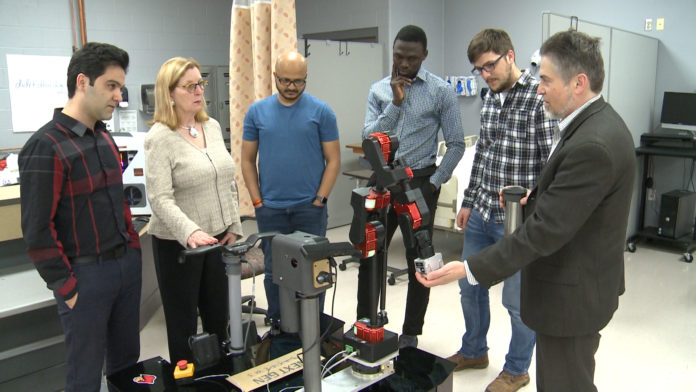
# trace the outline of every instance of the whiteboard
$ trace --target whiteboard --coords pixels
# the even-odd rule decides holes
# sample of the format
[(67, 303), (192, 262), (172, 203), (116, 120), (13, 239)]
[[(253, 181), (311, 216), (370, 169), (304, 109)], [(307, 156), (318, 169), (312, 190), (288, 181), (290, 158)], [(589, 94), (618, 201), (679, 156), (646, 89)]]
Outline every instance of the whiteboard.
[(52, 118), (54, 109), (63, 106), (67, 100), (67, 69), (70, 60), (70, 56), (47, 56), (7, 54), (8, 77), (12, 120), (13, 132), (33, 132), (37, 130)]

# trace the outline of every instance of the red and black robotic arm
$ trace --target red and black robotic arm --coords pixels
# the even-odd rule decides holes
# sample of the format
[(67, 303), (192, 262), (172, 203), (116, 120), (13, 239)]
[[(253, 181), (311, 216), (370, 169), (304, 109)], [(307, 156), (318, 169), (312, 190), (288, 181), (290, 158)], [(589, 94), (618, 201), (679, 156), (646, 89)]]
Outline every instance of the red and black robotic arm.
[(373, 133), (363, 141), (362, 145), (365, 156), (373, 170), (373, 176), (370, 182), (371, 187), (356, 188), (352, 193), (351, 202), (354, 214), (349, 235), (350, 240), (356, 248), (361, 250), (363, 261), (370, 258), (374, 262), (381, 256), (383, 260), (381, 272), (378, 263), (373, 263), (372, 273), (379, 277), (375, 282), (380, 282), (381, 287), (370, 288), (374, 294), (373, 303), (378, 302), (374, 299), (381, 291), (380, 312), (376, 309), (371, 313), (370, 322), (371, 326), (381, 326), (387, 322), (384, 310), (386, 267), (386, 258), (385, 221), (390, 202), (396, 212), (406, 246), (417, 249), (418, 257), (423, 259), (433, 256), (434, 252), (429, 232), (425, 228), (425, 223), (431, 221), (430, 213), (420, 188), (411, 188), (409, 183), (413, 175), (412, 170), (400, 160), (395, 158), (398, 142), (396, 136), (385, 133)]

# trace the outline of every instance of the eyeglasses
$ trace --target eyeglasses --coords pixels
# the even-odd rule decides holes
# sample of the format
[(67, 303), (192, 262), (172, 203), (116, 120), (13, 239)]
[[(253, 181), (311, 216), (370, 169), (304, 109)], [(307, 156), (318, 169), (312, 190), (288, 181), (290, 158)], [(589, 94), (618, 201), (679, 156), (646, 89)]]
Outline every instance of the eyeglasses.
[(471, 71), (473, 75), (481, 75), (482, 71), (484, 70), (489, 73), (491, 73), (495, 68), (498, 62), (504, 57), (505, 57), (506, 53), (503, 54), (499, 56), (495, 61), (487, 63), (480, 67), (474, 67)]
[(287, 87), (291, 84), (295, 85), (297, 87), (303, 87), (306, 83), (306, 79), (294, 79), (283, 78), (276, 76), (277, 79), (280, 84), (286, 87)]
[(208, 84), (208, 80), (201, 80), (197, 82), (192, 82), (184, 85), (182, 86), (176, 86), (182, 88), (186, 90), (190, 93), (194, 93), (197, 86), (204, 90)]

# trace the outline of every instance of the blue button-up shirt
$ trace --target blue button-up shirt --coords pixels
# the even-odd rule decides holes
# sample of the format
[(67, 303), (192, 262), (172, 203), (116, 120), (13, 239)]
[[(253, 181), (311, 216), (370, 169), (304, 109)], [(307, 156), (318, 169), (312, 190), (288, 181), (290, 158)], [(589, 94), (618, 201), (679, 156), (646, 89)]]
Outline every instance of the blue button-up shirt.
[(448, 148), (438, 168), (430, 178), (430, 182), (437, 187), (448, 180), (463, 155), (465, 144), (463, 131), (457, 99), (452, 87), (440, 78), (421, 67), (411, 86), (405, 86), (405, 98), (399, 107), (392, 103), (393, 95), (390, 83), (392, 76), (388, 76), (372, 85), (369, 93), (365, 123), (362, 133), (363, 140), (375, 132), (388, 132), (397, 136), (399, 141), (399, 146), (395, 157), (401, 159), (413, 169), (420, 169), (434, 165), (436, 161), (438, 138), (438, 130), (442, 129), (443, 137)]

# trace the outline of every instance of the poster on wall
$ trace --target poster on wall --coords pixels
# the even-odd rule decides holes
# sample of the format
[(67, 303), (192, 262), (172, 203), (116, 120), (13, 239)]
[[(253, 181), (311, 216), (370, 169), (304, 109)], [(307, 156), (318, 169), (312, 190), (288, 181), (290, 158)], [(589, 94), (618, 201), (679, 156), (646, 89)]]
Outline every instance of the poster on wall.
[(70, 56), (50, 56), (28, 55), (7, 54), (8, 75), (12, 122), (13, 132), (34, 132), (51, 119), (55, 108), (64, 106), (68, 98), (67, 87), (67, 69), (70, 60)]
[(119, 110), (119, 131), (122, 132), (131, 132), (129, 133), (137, 132), (137, 110)]

